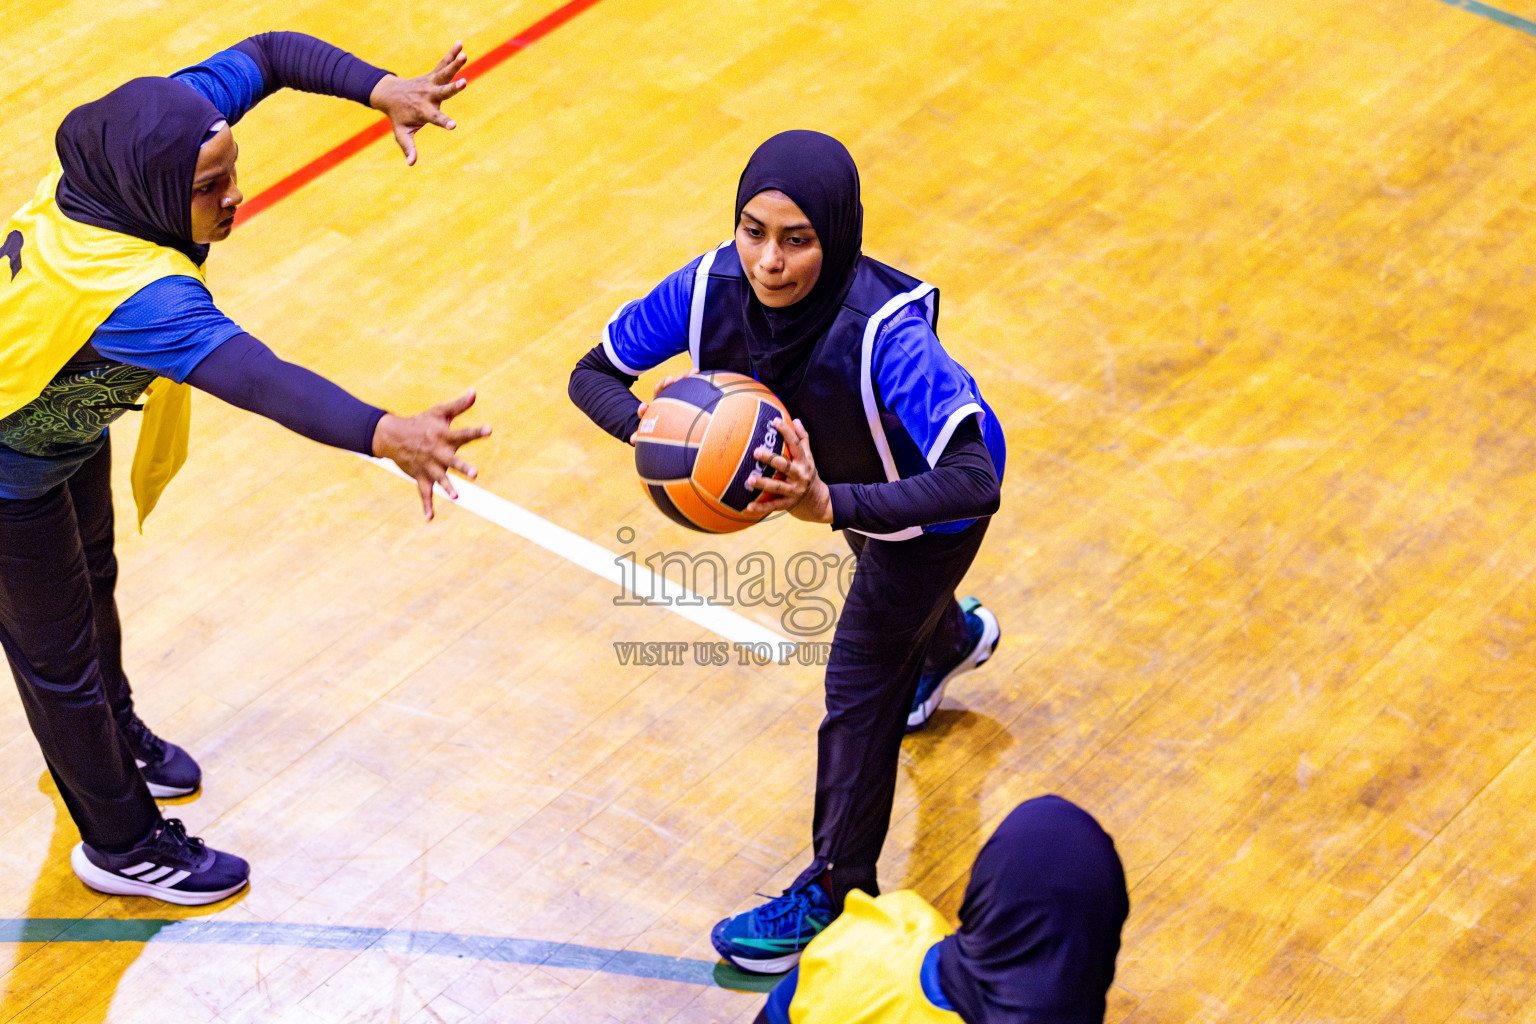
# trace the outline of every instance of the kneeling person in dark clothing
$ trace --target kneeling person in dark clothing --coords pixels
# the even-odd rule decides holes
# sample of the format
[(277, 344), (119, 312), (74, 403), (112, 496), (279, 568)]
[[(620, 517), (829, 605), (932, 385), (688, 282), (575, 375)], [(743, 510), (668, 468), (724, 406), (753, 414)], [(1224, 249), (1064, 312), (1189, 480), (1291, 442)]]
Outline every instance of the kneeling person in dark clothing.
[(902, 891), (872, 899), (851, 893), (843, 915), (808, 945), (797, 969), (776, 986), (754, 1024), (1029, 1024), (1101, 1024), (1129, 905), (1122, 866), (1111, 839), (1088, 813), (1058, 796), (1044, 796), (1023, 803), (1007, 816), (976, 858), (960, 912), (960, 929), (952, 934), (943, 916), (914, 892)]

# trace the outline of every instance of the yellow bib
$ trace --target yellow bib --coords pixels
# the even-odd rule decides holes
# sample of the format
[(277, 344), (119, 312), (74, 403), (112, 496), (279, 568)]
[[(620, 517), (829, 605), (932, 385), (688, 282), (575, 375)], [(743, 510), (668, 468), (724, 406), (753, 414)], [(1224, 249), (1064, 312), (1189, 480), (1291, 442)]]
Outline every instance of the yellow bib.
[[(203, 270), (180, 252), (141, 239), (70, 220), (56, 207), (55, 192), (63, 170), (56, 163), (29, 203), (0, 227), (0, 419), (37, 398), (57, 373), (121, 303), (153, 281), (176, 274), (205, 281)], [(140, 527), (185, 459), (190, 428), (190, 387), (160, 377), (145, 392), (144, 418), (130, 476)]]
[(791, 1024), (963, 1024), (958, 1014), (935, 1007), (922, 992), (920, 967), (929, 948), (952, 930), (941, 914), (914, 892), (903, 890), (872, 898), (857, 890), (848, 894), (842, 914), (808, 945), (799, 962), (799, 981), (789, 1009)]

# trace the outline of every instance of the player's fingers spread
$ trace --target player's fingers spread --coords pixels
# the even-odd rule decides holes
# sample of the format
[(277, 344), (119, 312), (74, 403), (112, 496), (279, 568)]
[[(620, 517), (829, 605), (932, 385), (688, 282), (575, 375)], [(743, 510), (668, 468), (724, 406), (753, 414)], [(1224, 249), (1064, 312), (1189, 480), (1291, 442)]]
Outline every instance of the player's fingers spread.
[(792, 493), (792, 488), (789, 484), (774, 477), (761, 477), (755, 487), (764, 493), (782, 495)]
[(440, 74), (456, 65), (462, 66), (464, 59), (462, 43), (456, 42), (444, 56), (433, 68), (433, 75)]
[(428, 457), (421, 463), (418, 479), (436, 487), (447, 493), (449, 486), (446, 465), (435, 458)]
[(476, 467), (460, 459), (455, 458), (449, 463), (450, 467), (468, 479), (472, 480), (476, 478), (478, 473)]
[(811, 450), (811, 445), (809, 439), (808, 434), (798, 420), (795, 421), (798, 435), (798, 445), (799, 449), (807, 460), (812, 459)]
[(469, 409), (475, 403), (476, 395), (474, 388), (470, 390), (463, 395), (445, 402), (433, 407), (432, 412), (445, 416), (451, 420)]
[(416, 152), (411, 132), (404, 125), (397, 122), (394, 126), (394, 135), (397, 143), (405, 156), (407, 165), (412, 166), (416, 159)]
[(794, 432), (786, 427), (781, 419), (775, 419), (775, 423), (780, 429), (787, 450), (792, 458), (797, 461), (803, 457), (802, 450)]

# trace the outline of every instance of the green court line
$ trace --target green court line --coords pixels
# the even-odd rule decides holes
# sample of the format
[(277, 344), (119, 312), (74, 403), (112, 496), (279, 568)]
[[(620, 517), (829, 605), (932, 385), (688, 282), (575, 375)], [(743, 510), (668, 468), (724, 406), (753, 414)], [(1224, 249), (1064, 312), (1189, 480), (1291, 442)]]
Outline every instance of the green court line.
[(1483, 17), (1495, 22), (1515, 29), (1529, 35), (1536, 36), (1536, 23), (1475, 0), (1439, 0), (1443, 3)]
[(779, 978), (747, 974), (726, 963), (538, 940), (414, 930), (211, 920), (23, 918), (0, 920), (0, 943), (111, 942), (201, 944), (329, 949), (432, 955), (563, 968), (755, 992), (767, 992)]

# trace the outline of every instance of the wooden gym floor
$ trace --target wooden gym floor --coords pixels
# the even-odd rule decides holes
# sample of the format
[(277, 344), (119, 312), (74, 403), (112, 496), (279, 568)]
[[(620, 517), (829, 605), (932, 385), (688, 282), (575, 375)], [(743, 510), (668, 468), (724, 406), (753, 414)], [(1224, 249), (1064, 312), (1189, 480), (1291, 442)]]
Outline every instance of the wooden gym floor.
[[(1536, 2), (1509, 0), (1507, 12), (1434, 0), (1157, 0), (1147, 3), (601, 0), (476, 79), (451, 108), (460, 130), (423, 135), (415, 169), (381, 141), (273, 205), (214, 251), (209, 278), (220, 305), (255, 335), (378, 403), (409, 412), (475, 385), (495, 436), (472, 449), (484, 489), (597, 545), (596, 568), (622, 553), (837, 554), (840, 538), (791, 520), (714, 541), (676, 530), (638, 495), (626, 448), (603, 437), (565, 399), (567, 373), (616, 306), (729, 234), (734, 181), (755, 144), (787, 126), (824, 128), (848, 143), (864, 174), (868, 252), (941, 285), (945, 344), (979, 379), (1009, 438), (1003, 506), (966, 586), (999, 612), (1005, 637), (993, 663), (957, 684), (932, 730), (906, 742), (883, 882), (913, 888), (953, 915), (978, 844), (1018, 800), (1053, 790), (1087, 806), (1118, 840), (1132, 903), (1109, 1022), (1536, 1021), (1531, 803), (1536, 799), (1536, 463), (1531, 308), (1536, 262)], [(367, 464), (200, 397), (192, 459), (145, 530), (119, 537), (128, 665), (146, 719), (202, 760), (205, 790), (168, 810), (254, 865), (249, 893), (210, 910), (96, 896), (68, 872), (72, 832), (8, 685), (0, 701), (0, 1022), (747, 1022), (762, 998), (713, 962), (708, 927), (785, 883), (806, 859), (820, 679), (814, 666), (621, 665), (615, 643), (715, 641), (718, 631), (661, 607), (632, 607), (560, 537), (549, 548), (461, 508), (423, 526), (410, 487)], [(222, 4), (18, 0), (0, 25), (0, 201), (8, 212), (32, 192), (64, 112), (133, 76), (169, 72), (262, 29), (308, 30), (406, 74), (426, 69), (455, 38), (480, 57), (557, 10), (557, 2)], [(371, 124), (371, 112), (315, 96), (281, 94), (239, 124), (242, 184), (252, 197)], [(735, 606), (731, 612), (783, 634), (782, 607)], [(115, 428), (122, 475), (137, 423)], [(837, 595), (830, 581), (794, 606)]]

